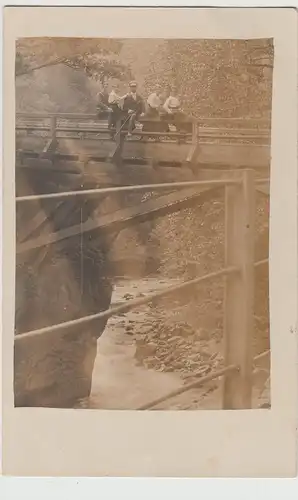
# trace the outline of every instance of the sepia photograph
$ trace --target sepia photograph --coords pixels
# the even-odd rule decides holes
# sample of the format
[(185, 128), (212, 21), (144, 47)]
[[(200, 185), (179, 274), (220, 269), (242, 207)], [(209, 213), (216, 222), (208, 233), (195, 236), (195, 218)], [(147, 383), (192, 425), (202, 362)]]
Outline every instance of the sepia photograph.
[(297, 13), (294, 9), (153, 7), (39, 7), (7, 7), (4, 12), (3, 189), (3, 469), (6, 475), (45, 477), (207, 478), (294, 477), (297, 471), (297, 289), (298, 199), (297, 195), (298, 77)]
[(191, 410), (270, 408), (269, 248), (269, 210), (270, 142), (274, 48), (272, 39), (163, 39), (63, 38), (36, 37), (16, 40), (15, 73), (16, 133), (15, 145), (16, 219), (16, 272), (14, 372), (14, 400), (17, 407), (84, 408), (118, 410)]

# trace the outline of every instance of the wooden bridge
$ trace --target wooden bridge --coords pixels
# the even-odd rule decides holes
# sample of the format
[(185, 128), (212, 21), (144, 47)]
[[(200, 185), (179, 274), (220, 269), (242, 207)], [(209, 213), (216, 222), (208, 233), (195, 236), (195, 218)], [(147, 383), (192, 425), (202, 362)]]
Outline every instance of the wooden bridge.
[[(187, 288), (219, 276), (225, 277), (226, 289), (225, 329), (226, 343), (226, 368), (207, 377), (225, 376), (223, 403), (225, 408), (250, 408), (253, 364), (249, 347), (252, 328), (255, 267), (268, 265), (268, 258), (254, 262), (254, 235), (255, 189), (269, 195), (270, 145), (269, 123), (250, 120), (186, 120), (175, 132), (159, 120), (142, 119), (140, 128), (135, 130), (131, 139), (127, 139), (125, 128), (119, 120), (114, 130), (108, 130), (102, 115), (99, 119), (93, 115), (54, 114), (18, 114), (16, 125), (16, 166), (17, 210), (29, 202), (37, 208), (40, 200), (56, 200), (52, 207), (52, 216), (71, 199), (76, 200), (122, 192), (161, 191), (166, 192), (151, 200), (98, 217), (90, 216), (87, 220), (69, 227), (62, 227), (53, 232), (51, 228), (51, 215), (33, 209), (32, 216), (27, 215), (26, 224), (17, 225), (17, 258), (27, 259), (31, 252), (82, 234), (114, 234), (131, 225), (157, 218), (190, 206), (207, 197), (212, 197), (215, 190), (226, 188), (226, 261), (225, 268), (182, 284), (177, 288)], [(117, 314), (119, 307), (33, 331), (22, 332), (16, 336), (16, 348), (23, 345), (24, 341), (50, 333), (61, 336), (66, 328)], [(59, 174), (59, 182), (36, 193), (31, 191), (25, 181), (28, 171), (41, 178), (46, 175)], [(158, 296), (170, 294), (175, 290), (165, 290), (152, 296), (120, 306), (121, 313), (151, 301)], [(155, 406), (156, 402), (150, 402), (143, 409)], [(202, 378), (194, 387), (203, 383)]]
[[(117, 137), (111, 140), (104, 113), (100, 117), (100, 122), (95, 115), (67, 114), (18, 114), (16, 122), (16, 180), (18, 185), (25, 168), (33, 169), (38, 176), (43, 172), (58, 172), (60, 176), (72, 174), (72, 189), (82, 190), (125, 185), (142, 185), (151, 184), (202, 181), (217, 181), (225, 178), (231, 169), (254, 168), (257, 180), (269, 178), (270, 152), (270, 138), (268, 121), (212, 119), (202, 121), (190, 120), (183, 123), (183, 132), (169, 132), (167, 125), (159, 120), (142, 119), (143, 130), (135, 130), (132, 139), (125, 140), (126, 131), (121, 128), (121, 122), (117, 123), (116, 130), (112, 131)], [(73, 235), (78, 231), (93, 231), (100, 228), (113, 231), (116, 226), (122, 228), (129, 224), (141, 222), (171, 213), (197, 202), (199, 195), (210, 196), (210, 190), (213, 186), (209, 183), (193, 190), (188, 183), (183, 191), (162, 195), (154, 204), (150, 201), (105, 217), (99, 221), (92, 220), (79, 227), (68, 229), (51, 236), (47, 235), (29, 243), (21, 243), (17, 250), (18, 253), (47, 241), (56, 241), (69, 235)], [(269, 193), (269, 183), (258, 182), (258, 189), (265, 194)], [(34, 231), (40, 219), (37, 215), (31, 222), (31, 226)], [(66, 179), (62, 190), (70, 189)], [(59, 187), (59, 199), (64, 198)], [(17, 233), (24, 235), (21, 229)], [(169, 189), (176, 187), (169, 185)]]
[(168, 173), (181, 180), (181, 167), (186, 174), (187, 167), (196, 171), (205, 167), (209, 169), (224, 168), (245, 168), (268, 169), (270, 164), (270, 130), (268, 121), (214, 119), (190, 120), (183, 122), (182, 131), (168, 131), (167, 124), (158, 119), (154, 120), (144, 118), (139, 122), (142, 128), (135, 130), (130, 140), (125, 140), (126, 131), (118, 124), (115, 131), (117, 137), (112, 141), (102, 113), (100, 121), (95, 115), (67, 114), (18, 114), (16, 126), (17, 158), (19, 162), (33, 165), (36, 158), (49, 161), (39, 164), (46, 167), (53, 163), (61, 168), (61, 161), (68, 170), (75, 169), (80, 170), (90, 164), (102, 172), (111, 167), (111, 160), (126, 167), (133, 166), (152, 167), (157, 170), (160, 176), (164, 175), (161, 167), (176, 169)]

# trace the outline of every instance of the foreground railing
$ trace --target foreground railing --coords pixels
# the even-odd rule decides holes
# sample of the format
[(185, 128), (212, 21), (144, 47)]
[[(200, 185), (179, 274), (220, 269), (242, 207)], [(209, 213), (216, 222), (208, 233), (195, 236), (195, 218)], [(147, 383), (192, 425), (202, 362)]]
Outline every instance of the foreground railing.
[[(137, 409), (141, 410), (152, 408), (161, 402), (190, 390), (219, 377), (224, 376), (223, 393), (223, 409), (244, 409), (251, 408), (253, 379), (253, 361), (269, 354), (269, 350), (253, 359), (251, 349), (254, 315), (254, 281), (255, 269), (268, 263), (268, 258), (258, 262), (254, 262), (255, 210), (255, 196), (256, 184), (253, 171), (247, 171), (229, 173), (230, 177), (216, 181), (202, 181), (134, 186), (124, 186), (117, 188), (110, 188), (26, 196), (16, 198), (17, 203), (26, 203), (36, 199), (49, 198), (63, 198), (71, 196), (93, 196), (107, 192), (112, 193), (122, 191), (161, 190), (175, 187), (179, 189), (187, 185), (196, 186), (206, 185), (224, 187), (225, 191), (226, 230), (225, 241), (225, 264), (224, 268), (151, 294), (147, 296), (129, 301), (116, 307), (112, 307), (99, 313), (16, 335), (15, 342), (24, 342), (30, 338), (42, 335), (49, 335), (62, 336), (65, 331), (73, 327), (101, 319), (107, 319), (120, 313), (125, 313), (163, 297), (194, 287), (202, 285), (209, 281), (223, 277), (225, 282), (224, 327), (224, 361), (225, 367), (202, 377), (193, 382), (167, 394), (162, 397), (149, 402)], [(260, 179), (258, 183), (270, 182), (268, 179)]]

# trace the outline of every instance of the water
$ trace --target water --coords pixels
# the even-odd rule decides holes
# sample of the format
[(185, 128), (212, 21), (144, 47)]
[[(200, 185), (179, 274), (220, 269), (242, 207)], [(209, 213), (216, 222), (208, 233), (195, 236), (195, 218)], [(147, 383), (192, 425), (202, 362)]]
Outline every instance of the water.
[[(153, 369), (148, 369), (139, 364), (135, 356), (136, 350), (136, 340), (153, 321), (157, 314), (156, 310), (146, 305), (133, 311), (110, 318), (104, 333), (98, 341), (98, 350), (94, 368), (91, 394), (89, 399), (82, 400), (77, 407), (81, 408), (127, 410), (137, 409), (144, 404), (183, 386), (187, 382), (178, 372), (159, 372)], [(221, 380), (214, 380), (202, 386), (160, 403), (153, 409), (179, 410), (218, 409), (222, 409), (222, 399)], [(180, 280), (160, 280), (147, 278), (135, 280), (118, 280), (114, 290), (112, 300), (112, 306), (145, 295), (149, 294), (162, 288), (177, 284)], [(260, 398), (258, 388), (254, 389), (254, 407), (258, 407)]]

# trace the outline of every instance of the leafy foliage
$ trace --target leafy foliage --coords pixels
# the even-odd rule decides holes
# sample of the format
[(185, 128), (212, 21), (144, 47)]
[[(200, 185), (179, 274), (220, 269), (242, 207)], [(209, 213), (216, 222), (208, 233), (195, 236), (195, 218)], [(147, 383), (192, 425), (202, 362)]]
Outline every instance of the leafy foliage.
[(147, 86), (150, 90), (157, 83), (167, 86), (174, 86), (181, 97), (185, 111), (196, 116), (225, 117), (270, 117), (273, 57), (273, 45), (271, 40), (185, 40), (167, 40), (156, 55), (147, 79)]
[(132, 78), (130, 69), (128, 68), (117, 59), (113, 58), (104, 58), (97, 54), (86, 54), (84, 55), (79, 55), (72, 58), (66, 60), (65, 64), (76, 69), (83, 69), (87, 76), (103, 82), (106, 79), (112, 79), (127, 80)]
[(18, 40), (16, 44), (16, 76), (27, 74), (37, 69), (62, 63), (77, 69), (82, 69), (88, 76), (102, 81), (106, 78), (117, 78), (121, 80), (132, 77), (130, 70), (126, 65), (122, 64), (118, 56), (122, 47), (122, 41), (115, 39), (61, 38), (44, 38), (28, 38)]

